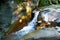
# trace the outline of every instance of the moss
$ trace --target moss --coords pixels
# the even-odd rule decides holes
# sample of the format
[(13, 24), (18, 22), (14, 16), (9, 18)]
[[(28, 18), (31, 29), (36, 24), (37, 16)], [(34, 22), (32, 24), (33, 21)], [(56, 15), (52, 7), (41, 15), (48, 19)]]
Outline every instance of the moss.
[(49, 2), (46, 0), (40, 0), (39, 5), (37, 6), (41, 7), (39, 6), (44, 6), (49, 5)]

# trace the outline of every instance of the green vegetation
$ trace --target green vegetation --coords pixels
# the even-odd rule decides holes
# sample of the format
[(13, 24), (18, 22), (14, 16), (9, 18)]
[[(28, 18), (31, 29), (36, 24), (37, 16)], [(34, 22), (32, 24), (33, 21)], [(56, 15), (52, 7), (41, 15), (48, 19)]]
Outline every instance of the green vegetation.
[(49, 5), (49, 2), (46, 0), (42, 0), (40, 1), (38, 6), (41, 7), (39, 6), (44, 6)]

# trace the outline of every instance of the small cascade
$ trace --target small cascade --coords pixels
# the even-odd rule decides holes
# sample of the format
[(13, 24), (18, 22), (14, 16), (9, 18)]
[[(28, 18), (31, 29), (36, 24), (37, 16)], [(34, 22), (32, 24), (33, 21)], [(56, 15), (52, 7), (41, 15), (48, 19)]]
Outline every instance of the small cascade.
[(39, 14), (40, 11), (39, 10), (35, 10), (34, 13), (34, 17), (31, 22), (29, 22), (27, 26), (23, 27), (24, 28), (14, 33), (11, 34), (15, 34), (19, 37), (26, 35), (26, 34), (35, 30), (35, 28), (33, 28), (37, 25), (36, 21), (37, 23), (37, 18)]
[(38, 17), (40, 11), (35, 11), (37, 10), (33, 11), (35, 14), (34, 18), (33, 19), (29, 24), (28, 22), (28, 27), (30, 25), (31, 26), (35, 26), (37, 21), (37, 17)]

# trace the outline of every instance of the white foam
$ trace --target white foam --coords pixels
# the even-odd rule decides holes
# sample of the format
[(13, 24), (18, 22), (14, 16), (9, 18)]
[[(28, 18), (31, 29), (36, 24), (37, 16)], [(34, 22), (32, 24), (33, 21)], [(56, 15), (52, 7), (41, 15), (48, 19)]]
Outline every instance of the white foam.
[(29, 22), (27, 26), (23, 27), (24, 28), (20, 30), (15, 33), (13, 34), (15, 34), (19, 37), (23, 36), (30, 32), (34, 31), (36, 29), (34, 28), (36, 25), (37, 19), (39, 12), (40, 11), (37, 11), (33, 14), (35, 14), (33, 20), (30, 22)]
[(60, 9), (55, 9), (51, 8), (47, 8), (43, 10), (45, 10), (49, 10), (49, 13), (48, 11), (45, 13), (44, 11), (42, 12), (42, 16), (43, 20), (47, 21), (45, 22), (53, 21), (53, 23), (56, 19), (56, 22), (60, 22)]

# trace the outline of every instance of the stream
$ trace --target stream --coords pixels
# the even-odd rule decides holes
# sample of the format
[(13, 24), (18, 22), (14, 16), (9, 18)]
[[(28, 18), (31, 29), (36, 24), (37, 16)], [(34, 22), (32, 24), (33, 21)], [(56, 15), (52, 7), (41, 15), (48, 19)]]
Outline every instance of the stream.
[[(32, 21), (30, 21), (27, 26), (24, 26), (23, 29), (20, 30), (11, 34), (11, 35), (9, 35), (9, 38), (7, 40), (20, 40), (21, 37), (23, 37), (28, 39), (28, 38), (32, 38), (32, 37), (37, 39), (41, 37), (43, 38), (43, 37), (54, 37), (54, 36), (58, 36), (58, 38), (60, 37), (60, 26), (56, 25), (55, 28), (53, 27), (53, 28), (44, 28), (45, 29), (37, 30), (35, 31), (35, 27), (36, 27), (37, 23), (36, 23), (37, 22), (37, 19), (40, 11), (39, 10), (35, 10), (33, 12), (34, 13), (34, 17), (33, 17)], [(59, 25), (60, 25), (60, 5), (52, 5), (52, 6), (48, 6), (43, 9), (41, 13), (41, 16), (43, 20), (46, 21), (49, 25), (51, 22), (56, 22), (56, 23), (59, 23)], [(10, 8), (9, 5), (5, 5), (8, 6), (8, 8), (7, 7), (3, 7), (3, 6), (5, 6), (4, 4), (2, 7), (5, 8), (0, 11), (0, 14), (2, 14), (2, 16), (1, 16), (2, 18), (1, 19), (2, 21), (1, 22), (3, 22), (3, 24), (1, 25), (2, 26), (6, 28), (8, 27), (11, 21), (12, 14), (11, 14), (12, 13)], [(2, 35), (0, 35), (0, 40)], [(0, 34), (3, 34), (0, 32)], [(31, 37), (30, 35), (32, 35)], [(6, 30), (6, 29), (3, 29)], [(5, 14), (5, 13), (7, 13)], [(39, 35), (41, 35), (39, 36)], [(6, 8), (7, 8), (7, 9)], [(9, 8), (9, 9), (8, 8)], [(8, 10), (8, 11), (7, 10)], [(7, 11), (7, 12), (6, 11)], [(3, 15), (4, 14), (4, 15)], [(8, 19), (8, 20), (7, 19)], [(7, 29), (8, 30), (8, 29)], [(34, 34), (34, 35), (33, 35)], [(28, 37), (27, 36), (28, 36)], [(37, 36), (37, 37), (36, 37)]]
[[(36, 21), (37, 23), (37, 18), (39, 14), (40, 11), (39, 10), (35, 10), (34, 12), (33, 10), (34, 16), (32, 20), (32, 21), (29, 22), (28, 25), (23, 27), (24, 28), (16, 32), (11, 34), (9, 37), (10, 40), (21, 40), (19, 39), (23, 40), (31, 38), (37, 39), (42, 38), (48, 38), (55, 37), (51, 39), (53, 40), (54, 39), (55, 39), (56, 36), (56, 39), (59, 39), (60, 35), (60, 26), (56, 25), (54, 28), (54, 26), (51, 28), (44, 28), (40, 30), (35, 30), (35, 28), (37, 24)], [(55, 22), (60, 24), (60, 9), (56, 8), (50, 8), (48, 7), (44, 9), (41, 13), (42, 19), (48, 23), (49, 25), (51, 22)], [(39, 35), (40, 35), (40, 36), (39, 37)], [(36, 36), (37, 36), (37, 37), (36, 38)]]
[[(17, 35), (18, 38), (15, 39), (14, 37), (12, 40), (16, 40), (19, 39), (25, 35), (29, 33), (34, 31), (37, 24), (36, 21), (37, 23), (37, 18), (39, 14), (40, 11), (38, 10), (34, 10), (33, 13), (34, 13), (34, 17), (31, 22), (28, 23), (28, 25), (23, 27), (24, 28), (14, 33), (12, 33), (12, 37), (13, 35)], [(10, 38), (10, 40), (11, 40), (11, 39)]]

